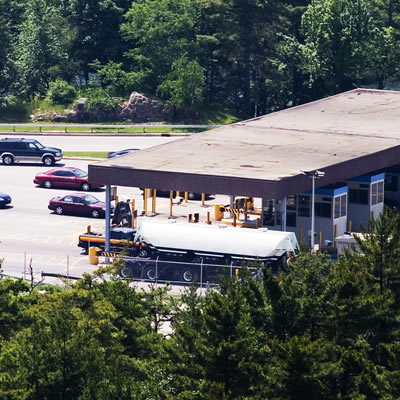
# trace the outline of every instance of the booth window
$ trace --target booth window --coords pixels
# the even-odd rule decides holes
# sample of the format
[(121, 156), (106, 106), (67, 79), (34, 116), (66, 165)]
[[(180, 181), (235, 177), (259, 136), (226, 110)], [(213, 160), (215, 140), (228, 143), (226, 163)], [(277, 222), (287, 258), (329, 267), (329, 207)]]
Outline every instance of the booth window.
[(398, 176), (396, 175), (385, 174), (384, 189), (386, 191), (397, 192), (398, 190)]
[(274, 207), (273, 200), (268, 200), (264, 206), (263, 207), (263, 225), (266, 226), (274, 226), (275, 224), (274, 211)]
[(310, 217), (310, 196), (306, 195), (299, 195), (298, 198), (298, 216), (301, 217)]
[(349, 189), (349, 202), (353, 203), (364, 204), (368, 204), (368, 197), (369, 191), (364, 189)]
[(338, 218), (346, 216), (347, 212), (347, 194), (343, 194), (343, 195), (335, 197), (335, 206), (334, 210), (335, 214), (334, 213), (334, 218)]
[(371, 204), (374, 205), (379, 203), (383, 203), (384, 195), (384, 182), (382, 181), (378, 181), (380, 182), (373, 183), (371, 186), (372, 197), (371, 200)]
[(331, 218), (332, 216), (332, 208), (331, 204), (327, 203), (317, 202), (315, 204), (315, 216), (318, 217), (327, 218)]
[(296, 227), (296, 196), (294, 195), (291, 195), (287, 196), (287, 202), (286, 225), (292, 227)]

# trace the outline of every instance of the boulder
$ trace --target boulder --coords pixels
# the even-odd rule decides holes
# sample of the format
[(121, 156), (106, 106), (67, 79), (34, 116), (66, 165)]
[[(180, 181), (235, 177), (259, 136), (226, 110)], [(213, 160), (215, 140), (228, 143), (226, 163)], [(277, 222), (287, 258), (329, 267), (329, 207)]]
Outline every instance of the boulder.
[(127, 122), (140, 123), (165, 121), (171, 119), (171, 111), (168, 109), (163, 101), (155, 99), (150, 99), (143, 94), (135, 91), (131, 93), (128, 101), (123, 103), (121, 112), (120, 113), (120, 120)]

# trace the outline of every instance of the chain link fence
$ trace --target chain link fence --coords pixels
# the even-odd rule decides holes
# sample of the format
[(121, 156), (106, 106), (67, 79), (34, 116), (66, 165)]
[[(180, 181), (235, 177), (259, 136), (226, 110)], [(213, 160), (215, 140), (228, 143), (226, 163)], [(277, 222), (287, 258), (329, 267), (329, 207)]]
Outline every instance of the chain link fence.
[[(200, 260), (197, 262), (189, 262), (170, 260), (142, 258), (138, 257), (122, 257), (123, 268), (120, 271), (120, 276), (124, 279), (157, 283), (186, 284), (196, 283), (202, 287), (216, 286), (223, 277), (240, 277), (243, 267), (240, 262), (232, 262), (228, 265), (205, 263)], [(254, 275), (258, 273), (261, 267), (245, 266), (250, 273)]]

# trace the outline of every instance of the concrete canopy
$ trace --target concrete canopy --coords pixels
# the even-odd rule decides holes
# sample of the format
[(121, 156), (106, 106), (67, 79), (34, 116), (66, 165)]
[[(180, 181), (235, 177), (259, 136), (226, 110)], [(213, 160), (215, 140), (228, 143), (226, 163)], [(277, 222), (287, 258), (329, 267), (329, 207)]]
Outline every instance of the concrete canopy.
[(311, 181), (301, 171), (323, 170), (326, 176), (316, 181), (318, 187), (400, 163), (400, 92), (358, 89), (303, 105), (198, 134), (121, 157), (89, 165), (89, 179), (92, 183), (218, 194), (239, 195), (279, 199), (286, 195), (302, 192), (311, 188)]

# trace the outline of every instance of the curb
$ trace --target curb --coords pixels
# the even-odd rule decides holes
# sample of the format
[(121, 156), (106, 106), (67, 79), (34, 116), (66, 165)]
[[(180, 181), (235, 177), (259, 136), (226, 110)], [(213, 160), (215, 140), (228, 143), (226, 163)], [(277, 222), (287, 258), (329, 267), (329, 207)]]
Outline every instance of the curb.
[(190, 136), (194, 133), (130, 133), (117, 133), (113, 134), (109, 133), (99, 133), (101, 132), (93, 133), (73, 132), (69, 133), (61, 132), (20, 132), (0, 131), (0, 135), (23, 136), (65, 136), (88, 137), (154, 137), (183, 137)]

